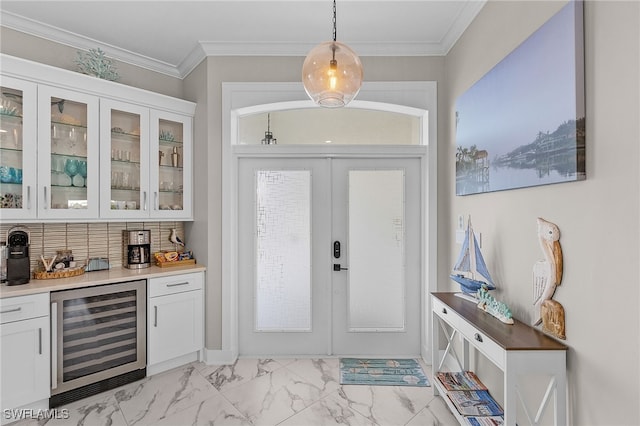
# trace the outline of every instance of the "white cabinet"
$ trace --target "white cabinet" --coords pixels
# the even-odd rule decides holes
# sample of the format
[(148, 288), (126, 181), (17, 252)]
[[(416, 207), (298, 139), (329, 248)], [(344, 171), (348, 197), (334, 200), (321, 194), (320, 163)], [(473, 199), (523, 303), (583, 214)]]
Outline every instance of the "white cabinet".
[(149, 219), (166, 220), (193, 220), (192, 203), (192, 123), (195, 107), (193, 103), (120, 84), (0, 54), (2, 98), (0, 110), (0, 206), (3, 220), (17, 221), (72, 221)]
[(148, 285), (147, 354), (147, 368), (150, 375), (181, 364), (185, 362), (190, 355), (192, 361), (197, 359), (204, 346), (203, 284), (204, 280), (204, 272), (183, 274), (160, 278), (153, 278), (149, 280)]
[(4, 76), (0, 76), (1, 103), (0, 108), (0, 215), (3, 220), (15, 220), (34, 219), (37, 213), (36, 200), (36, 189), (37, 163), (36, 159), (37, 145), (36, 140), (37, 106), (37, 85), (23, 80)]
[(43, 219), (73, 219), (86, 220), (98, 218), (99, 187), (98, 182), (99, 151), (98, 114), (99, 103), (97, 97), (83, 93), (45, 85), (38, 85), (38, 179), (37, 192), (38, 218)]
[(179, 220), (192, 218), (192, 117), (110, 100), (101, 100), (101, 194), (104, 194), (101, 201), (101, 217), (125, 219), (162, 219)]
[(50, 346), (49, 293), (34, 295), (0, 299), (0, 370), (1, 382), (0, 405), (2, 410), (15, 409), (49, 398), (50, 390)]

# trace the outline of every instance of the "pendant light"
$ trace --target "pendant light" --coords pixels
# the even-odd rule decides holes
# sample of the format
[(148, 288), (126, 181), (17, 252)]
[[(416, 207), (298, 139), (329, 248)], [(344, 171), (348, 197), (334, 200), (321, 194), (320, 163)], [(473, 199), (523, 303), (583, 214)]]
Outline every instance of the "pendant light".
[(277, 139), (273, 138), (273, 134), (270, 130), (270, 114), (268, 114), (268, 123), (267, 130), (265, 133), (265, 138), (260, 142), (264, 145), (278, 144), (277, 143)]
[(354, 51), (344, 44), (336, 41), (336, 1), (333, 0), (333, 41), (324, 42), (313, 48), (308, 54), (303, 64), (302, 75), (303, 84), (306, 92), (311, 99), (320, 106), (332, 108), (345, 106), (354, 99), (360, 89), (363, 79), (363, 69), (360, 60)]

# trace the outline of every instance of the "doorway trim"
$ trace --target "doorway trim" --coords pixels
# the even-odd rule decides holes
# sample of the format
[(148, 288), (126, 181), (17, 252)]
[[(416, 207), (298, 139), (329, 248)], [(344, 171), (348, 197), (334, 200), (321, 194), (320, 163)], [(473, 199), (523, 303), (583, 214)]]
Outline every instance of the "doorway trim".
[(301, 83), (262, 82), (258, 83), (222, 83), (222, 287), (220, 304), (222, 319), (222, 349), (206, 349), (205, 357), (208, 364), (233, 364), (238, 357), (237, 242), (237, 180), (238, 158), (245, 156), (286, 155), (297, 156), (369, 156), (373, 157), (392, 156), (414, 156), (421, 151), (423, 156), (422, 179), (423, 202), (422, 206), (424, 231), (422, 237), (423, 257), (421, 303), (421, 354), (424, 360), (431, 360), (430, 337), (429, 292), (436, 290), (437, 270), (437, 83), (433, 81), (419, 82), (365, 82), (356, 100), (349, 104), (348, 108), (361, 108), (404, 113), (421, 117), (423, 122), (420, 146), (343, 146), (241, 146), (236, 144), (238, 139), (238, 118), (244, 114), (284, 109), (293, 105), (300, 107), (316, 107), (308, 98)]

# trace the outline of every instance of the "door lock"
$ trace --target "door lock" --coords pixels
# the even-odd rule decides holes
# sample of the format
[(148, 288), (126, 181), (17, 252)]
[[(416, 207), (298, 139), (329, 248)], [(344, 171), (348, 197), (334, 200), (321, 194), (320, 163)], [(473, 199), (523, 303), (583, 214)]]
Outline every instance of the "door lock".
[(333, 264), (333, 271), (339, 271), (348, 270), (348, 268), (345, 268), (341, 267), (341, 264)]
[(340, 258), (341, 254), (341, 244), (340, 242), (336, 240), (333, 244), (333, 257), (337, 259)]

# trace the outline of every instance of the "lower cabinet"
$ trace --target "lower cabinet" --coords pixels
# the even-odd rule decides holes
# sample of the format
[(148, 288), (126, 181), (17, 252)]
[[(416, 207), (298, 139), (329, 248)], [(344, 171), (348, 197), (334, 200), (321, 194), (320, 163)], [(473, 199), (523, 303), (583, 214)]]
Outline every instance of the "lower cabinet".
[(3, 415), (3, 422), (17, 420), (5, 417), (11, 414), (10, 410), (48, 399), (50, 392), (50, 332), (49, 309), (49, 293), (0, 299), (0, 370), (1, 384), (0, 403)]
[(150, 279), (148, 284), (147, 329), (147, 370), (150, 375), (181, 365), (192, 360), (198, 359), (204, 346), (204, 333), (203, 294), (204, 272), (198, 272), (167, 277)]

